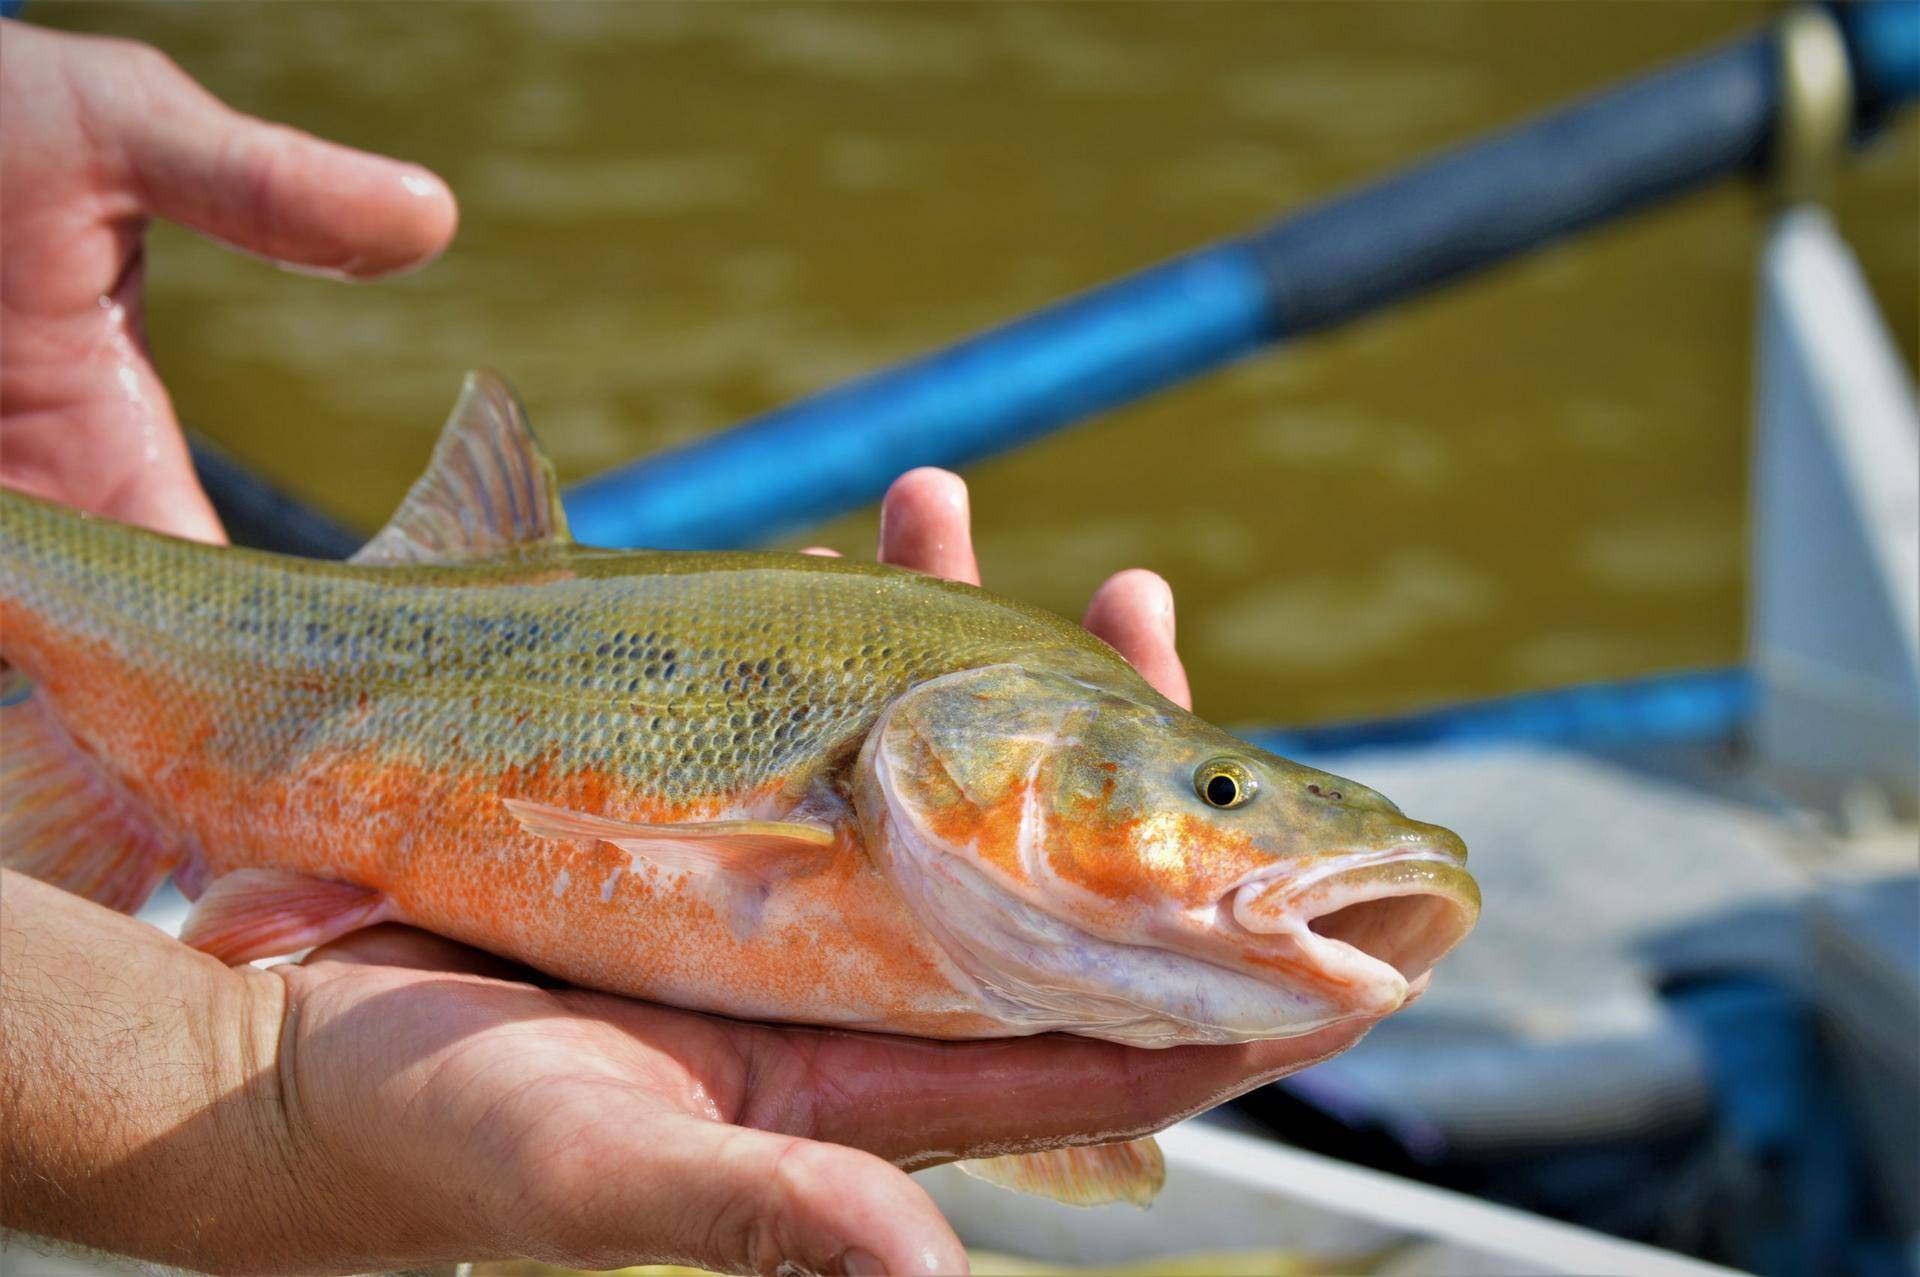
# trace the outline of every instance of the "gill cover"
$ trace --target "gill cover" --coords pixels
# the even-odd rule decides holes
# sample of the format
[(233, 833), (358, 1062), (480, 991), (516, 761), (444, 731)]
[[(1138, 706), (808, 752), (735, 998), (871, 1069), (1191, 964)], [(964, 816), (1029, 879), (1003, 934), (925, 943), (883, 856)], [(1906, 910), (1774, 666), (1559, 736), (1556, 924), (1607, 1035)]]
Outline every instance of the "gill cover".
[(943, 676), (913, 687), (888, 706), (867, 739), (855, 775), (855, 800), (867, 847), (912, 912), (991, 1011), (1014, 1032), (1068, 1031), (1134, 1045), (1244, 1041), (1326, 1021), (1329, 1012), (1295, 989), (1185, 953), (1167, 942), (1165, 919), (1183, 905), (1137, 861), (1137, 845), (1103, 797), (1124, 768), (1144, 765), (1166, 746), (1174, 709), (1116, 695), (1065, 673), (1001, 664)]
[(857, 772), (856, 801), (869, 848), (916, 915), (1002, 1018), (1035, 1033), (1104, 1015), (1127, 1016), (1128, 1008), (1089, 1006), (1107, 1000), (1080, 961), (1081, 936), (1030, 900), (1042, 878), (1046, 788), (1061, 749), (1092, 716), (1085, 689), (1066, 680), (1011, 665), (996, 665), (942, 676), (910, 689), (890, 705), (868, 737)]

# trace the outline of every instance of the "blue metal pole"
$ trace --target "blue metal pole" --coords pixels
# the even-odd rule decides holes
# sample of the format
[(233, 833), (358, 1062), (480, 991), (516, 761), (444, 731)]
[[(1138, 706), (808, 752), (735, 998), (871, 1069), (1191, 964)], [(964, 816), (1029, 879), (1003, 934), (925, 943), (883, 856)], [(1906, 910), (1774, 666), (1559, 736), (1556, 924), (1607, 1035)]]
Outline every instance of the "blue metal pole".
[(1685, 671), (1515, 695), (1377, 719), (1241, 732), (1252, 743), (1287, 756), (1320, 759), (1358, 749), (1478, 745), (1519, 741), (1590, 749), (1707, 742), (1732, 738), (1750, 717), (1759, 694), (1751, 672), (1738, 668)]
[(1920, 97), (1920, 0), (1873, 0), (1869, 3), (1838, 5), (1835, 10), (1847, 44), (1863, 124), (1870, 127), (1879, 123), (1885, 114)]
[[(588, 481), (568, 493), (568, 513), (576, 536), (598, 544), (691, 548), (749, 545), (872, 501), (895, 475), (918, 464), (962, 465), (1238, 359), (1275, 340), (1315, 331), (1734, 172), (1764, 164), (1777, 107), (1775, 38), (1767, 32), (1738, 41), (1458, 150), (1288, 218), (1263, 232), (1187, 255), (947, 348)], [(1900, 51), (1920, 38), (1920, 4), (1896, 0), (1850, 11), (1846, 27), (1863, 103), (1882, 109), (1920, 94), (1920, 76)]]
[(955, 466), (1011, 448), (1067, 423), (1140, 397), (1256, 350), (1274, 335), (1267, 285), (1251, 244), (1228, 244), (1187, 256), (893, 370), (837, 387), (733, 429), (590, 480), (565, 495), (569, 522), (575, 536), (590, 544), (709, 548), (747, 545), (874, 500), (895, 476), (919, 464)]

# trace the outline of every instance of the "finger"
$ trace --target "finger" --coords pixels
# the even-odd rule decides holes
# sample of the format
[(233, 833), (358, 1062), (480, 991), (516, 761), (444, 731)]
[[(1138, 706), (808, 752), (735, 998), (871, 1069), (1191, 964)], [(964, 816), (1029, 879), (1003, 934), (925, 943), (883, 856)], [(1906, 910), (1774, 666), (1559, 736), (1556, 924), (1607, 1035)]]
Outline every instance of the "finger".
[(975, 1043), (940, 1043), (845, 1033), (815, 1033), (798, 1071), (801, 1077), (833, 1077), (835, 1085), (812, 1096), (811, 1103), (780, 1109), (786, 1121), (805, 1120), (807, 1135), (868, 1150), (909, 1169), (970, 1156), (1037, 1150), (1084, 1138), (1091, 1131), (1110, 1138), (1136, 1138), (1344, 1051), (1364, 1035), (1374, 1021), (1357, 1019), (1295, 1037), (1231, 1046), (1190, 1046), (1151, 1050), (1064, 1035)]
[(371, 278), (423, 264), (443, 251), (455, 231), (457, 212), (452, 194), (439, 178), (422, 167), (328, 143), (294, 129), (257, 120), (226, 107), (163, 56), (142, 46), (127, 46), (126, 92), (90, 92), (86, 103), (98, 134), (118, 143), (130, 184), (147, 211), (182, 223), (235, 246), (296, 267), (352, 278)]
[(842, 557), (839, 551), (828, 547), (815, 545), (803, 548), (799, 553), (820, 557)]
[(950, 471), (924, 466), (904, 474), (890, 486), (882, 503), (877, 557), (882, 562), (974, 585), (980, 584), (980, 575), (971, 540), (968, 494), (964, 480)]
[(1164, 696), (1184, 707), (1192, 707), (1188, 680), (1175, 646), (1175, 609), (1171, 589), (1160, 575), (1144, 569), (1130, 569), (1113, 575), (1097, 590), (1088, 605), (1083, 621), (1084, 627), (1113, 646)]
[[(684, 1263), (718, 1271), (921, 1274), (965, 1274), (966, 1252), (928, 1195), (899, 1170), (874, 1156), (854, 1149), (691, 1118), (648, 1123), (643, 1157), (614, 1130), (595, 1133), (615, 1142), (612, 1162), (591, 1158), (594, 1182), (561, 1192), (562, 1235), (606, 1239), (586, 1253), (568, 1258), (598, 1269), (633, 1263), (636, 1257)], [(570, 1200), (579, 1202), (578, 1218), (568, 1219)], [(621, 1166), (619, 1175), (605, 1175), (608, 1164)]]

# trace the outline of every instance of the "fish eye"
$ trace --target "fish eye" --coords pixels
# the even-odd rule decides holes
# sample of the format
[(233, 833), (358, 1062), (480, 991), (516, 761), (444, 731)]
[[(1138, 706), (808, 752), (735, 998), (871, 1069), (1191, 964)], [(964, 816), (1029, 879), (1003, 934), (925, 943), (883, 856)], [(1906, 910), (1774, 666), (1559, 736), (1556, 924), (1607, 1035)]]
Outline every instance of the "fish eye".
[(1245, 766), (1231, 759), (1215, 759), (1204, 764), (1195, 772), (1194, 783), (1196, 794), (1210, 806), (1221, 809), (1236, 808), (1251, 800), (1258, 788), (1257, 780)]

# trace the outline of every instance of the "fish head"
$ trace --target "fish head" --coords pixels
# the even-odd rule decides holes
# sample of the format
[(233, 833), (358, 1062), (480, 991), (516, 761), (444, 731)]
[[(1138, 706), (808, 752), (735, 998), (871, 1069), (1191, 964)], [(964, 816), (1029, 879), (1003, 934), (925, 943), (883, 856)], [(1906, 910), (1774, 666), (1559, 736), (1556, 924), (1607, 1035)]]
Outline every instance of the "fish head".
[(1140, 1045), (1239, 1041), (1296, 1035), (1340, 1021), (1387, 1014), (1424, 986), (1433, 965), (1467, 934), (1480, 908), (1462, 840), (1444, 828), (1409, 819), (1378, 792), (1249, 746), (1126, 678), (1066, 673), (1006, 664), (946, 675), (911, 688), (885, 710), (862, 747), (853, 794), (869, 851), (948, 958), (1008, 1025), (1028, 1031), (1062, 1030)]

